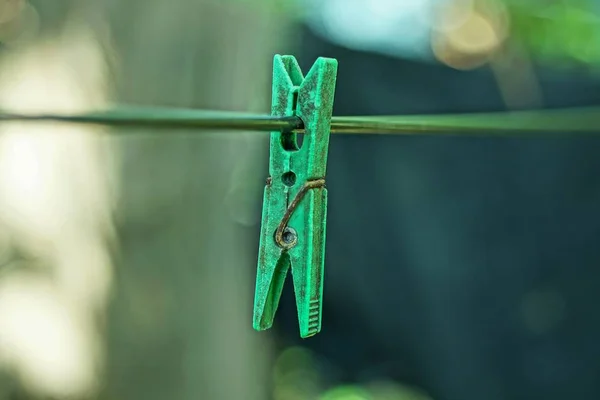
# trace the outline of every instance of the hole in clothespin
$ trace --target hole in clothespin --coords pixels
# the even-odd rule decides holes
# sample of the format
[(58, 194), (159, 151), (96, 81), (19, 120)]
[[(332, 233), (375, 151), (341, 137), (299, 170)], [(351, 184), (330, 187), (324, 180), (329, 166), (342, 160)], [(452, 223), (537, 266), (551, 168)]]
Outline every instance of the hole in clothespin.
[(299, 93), (298, 94), (298, 89), (297, 87), (293, 90), (292, 94), (293, 98), (292, 99), (292, 109), (294, 113), (295, 116), (296, 114), (298, 101), (298, 97)]
[[(303, 141), (303, 134), (299, 133), (291, 132), (283, 132), (281, 137), (282, 143), (283, 148), (288, 151), (297, 151), (301, 149)], [(299, 95), (297, 87), (292, 90), (292, 105), (291, 109), (294, 116), (297, 116), (298, 98)]]
[(304, 134), (300, 133), (290, 132), (283, 132), (282, 135), (282, 147), (287, 151), (297, 151), (301, 149), (303, 142)]
[(289, 172), (285, 172), (282, 176), (282, 180), (285, 185), (290, 187), (294, 185), (296, 181), (296, 174), (292, 171), (287, 171)]

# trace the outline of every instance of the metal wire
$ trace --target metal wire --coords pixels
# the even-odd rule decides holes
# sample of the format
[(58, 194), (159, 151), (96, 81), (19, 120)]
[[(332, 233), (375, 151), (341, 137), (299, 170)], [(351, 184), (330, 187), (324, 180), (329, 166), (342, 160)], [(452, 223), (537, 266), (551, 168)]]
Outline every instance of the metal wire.
[(581, 133), (600, 134), (600, 108), (596, 107), (529, 111), (443, 115), (385, 116), (377, 117), (334, 117), (332, 121), (332, 132), (339, 133), (369, 133), (392, 134), (457, 134), (472, 135), (483, 134), (487, 135), (534, 134)]
[[(539, 134), (568, 133), (581, 133), (600, 134), (600, 108), (596, 107), (478, 114), (446, 115), (376, 116), (333, 117), (331, 123), (331, 134), (421, 134), (502, 135), (534, 133)], [(94, 112), (78, 114), (34, 114), (0, 113), (0, 122), (49, 122), (154, 128), (200, 130), (260, 131), (288, 131), (303, 132), (303, 123), (299, 117), (276, 117), (265, 115), (231, 112), (147, 107), (129, 107), (125, 106)]]
[(123, 106), (101, 111), (77, 114), (34, 114), (0, 113), (0, 122), (49, 122), (87, 124), (121, 127), (135, 127), (181, 129), (239, 130), (250, 131), (290, 131), (302, 128), (303, 124), (298, 117), (288, 117), (278, 118), (272, 116), (231, 112), (164, 108)]

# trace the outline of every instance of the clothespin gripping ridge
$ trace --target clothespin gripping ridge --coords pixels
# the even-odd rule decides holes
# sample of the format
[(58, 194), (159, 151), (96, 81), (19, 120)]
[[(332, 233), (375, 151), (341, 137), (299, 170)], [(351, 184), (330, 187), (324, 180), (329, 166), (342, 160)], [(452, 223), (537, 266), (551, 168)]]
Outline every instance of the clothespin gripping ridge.
[(254, 309), (254, 329), (263, 330), (271, 328), (287, 272), (291, 266), (301, 338), (313, 336), (321, 330), (321, 325), (327, 197), (325, 178), (331, 119), (337, 70), (337, 60), (320, 57), (304, 78), (295, 57), (276, 55), (274, 61), (272, 99), (272, 115), (277, 117), (296, 116), (303, 120), (305, 131), (301, 144), (295, 132), (271, 132), (269, 174), (264, 192), (262, 220)]

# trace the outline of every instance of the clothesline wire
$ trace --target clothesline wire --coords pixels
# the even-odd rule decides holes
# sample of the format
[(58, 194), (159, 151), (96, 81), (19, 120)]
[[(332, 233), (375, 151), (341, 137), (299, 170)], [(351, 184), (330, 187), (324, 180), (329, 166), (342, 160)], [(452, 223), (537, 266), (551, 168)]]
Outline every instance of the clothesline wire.
[[(333, 116), (331, 122), (331, 134), (424, 134), (439, 135), (445, 134), (460, 135), (510, 135), (534, 133), (539, 134), (569, 134), (577, 133), (600, 134), (600, 107), (584, 107), (547, 110), (460, 114), (385, 116)], [(285, 131), (303, 133), (303, 121), (298, 117), (279, 117), (257, 114), (221, 111), (150, 107), (119, 106), (98, 111), (67, 114), (45, 113), (40, 114), (0, 112), (0, 129), (3, 122), (45, 122), (79, 124), (89, 124), (116, 127), (158, 128), (169, 129), (184, 129), (196, 132), (207, 132), (219, 130), (234, 131)], [(118, 133), (128, 133), (130, 130), (119, 130)]]

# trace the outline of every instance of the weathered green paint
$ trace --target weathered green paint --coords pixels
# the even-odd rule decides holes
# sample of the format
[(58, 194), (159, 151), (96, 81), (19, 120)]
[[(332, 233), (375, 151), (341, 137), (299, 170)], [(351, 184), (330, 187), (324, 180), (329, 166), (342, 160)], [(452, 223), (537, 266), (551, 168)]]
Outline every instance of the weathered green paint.
[[(276, 117), (297, 116), (304, 122), (305, 130), (302, 145), (298, 146), (297, 133), (276, 131), (271, 133), (269, 177), (265, 188), (254, 309), (254, 329), (263, 330), (271, 328), (287, 272), (291, 265), (301, 337), (306, 338), (319, 332), (321, 327), (327, 196), (327, 191), (324, 186), (305, 188), (312, 183), (325, 177), (337, 67), (337, 61), (333, 59), (319, 58), (304, 79), (295, 57), (276, 55), (274, 61), (272, 103), (272, 115)], [(277, 244), (275, 234), (290, 205), (304, 187), (305, 194), (300, 200), (286, 225), (297, 233), (297, 243), (290, 248)]]

